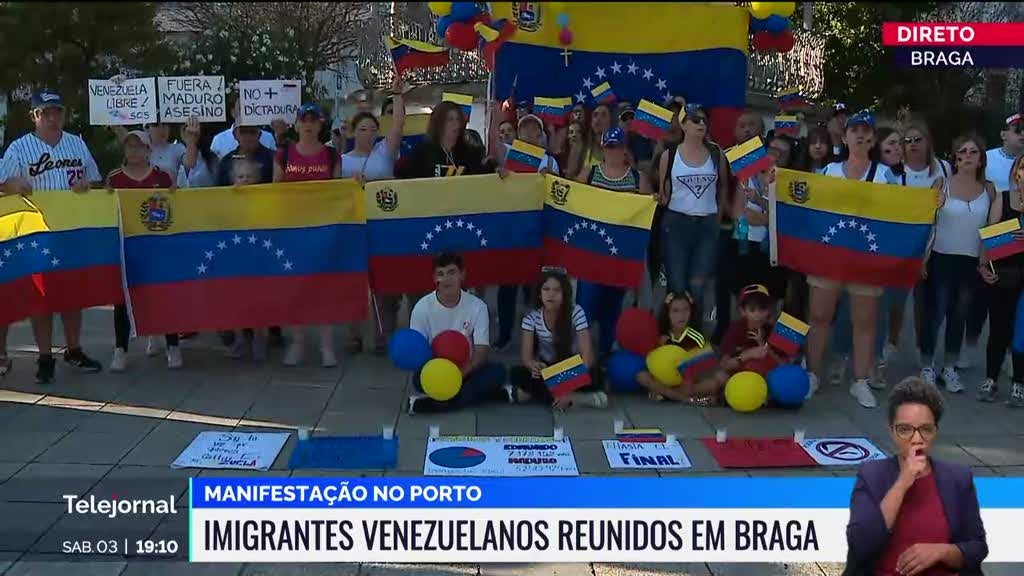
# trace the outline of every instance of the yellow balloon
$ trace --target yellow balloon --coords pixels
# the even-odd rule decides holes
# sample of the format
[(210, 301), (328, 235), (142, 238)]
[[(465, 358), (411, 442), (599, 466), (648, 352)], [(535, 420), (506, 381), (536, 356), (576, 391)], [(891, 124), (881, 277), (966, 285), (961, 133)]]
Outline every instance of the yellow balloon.
[(424, 393), (431, 398), (438, 401), (446, 401), (455, 397), (460, 391), (462, 384), (462, 375), (460, 370), (452, 361), (442, 358), (434, 358), (425, 364), (420, 375), (420, 380)]
[(796, 9), (796, 2), (775, 2), (774, 5), (773, 14), (788, 18)]
[(765, 19), (772, 15), (775, 10), (775, 2), (752, 2), (750, 8), (751, 13), (754, 18), (761, 20)]
[(681, 384), (682, 378), (678, 368), (679, 364), (687, 357), (687, 352), (677, 345), (663, 345), (651, 351), (646, 358), (646, 366), (653, 377), (659, 382), (667, 386), (677, 386)]
[(452, 2), (428, 2), (428, 7), (432, 13), (438, 16), (448, 16), (451, 12), (452, 6)]
[(768, 395), (767, 383), (763, 377), (755, 372), (745, 371), (735, 374), (729, 378), (725, 390), (725, 398), (728, 405), (736, 411), (745, 413), (755, 411), (765, 403)]

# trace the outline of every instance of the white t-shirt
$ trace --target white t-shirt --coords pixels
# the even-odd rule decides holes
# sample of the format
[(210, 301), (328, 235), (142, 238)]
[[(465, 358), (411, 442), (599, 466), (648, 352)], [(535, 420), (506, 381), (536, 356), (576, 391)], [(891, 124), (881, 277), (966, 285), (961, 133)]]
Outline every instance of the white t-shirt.
[(479, 298), (463, 290), (459, 302), (454, 308), (447, 308), (439, 302), (435, 291), (421, 298), (413, 308), (410, 319), (410, 327), (424, 335), (430, 342), (443, 331), (454, 330), (461, 332), (476, 346), (489, 346), (489, 317), (486, 304)]
[(676, 156), (672, 166), (670, 183), (672, 188), (668, 207), (670, 211), (693, 216), (704, 216), (718, 213), (717, 195), (718, 173), (711, 155), (699, 166), (691, 166), (684, 161), (681, 151), (677, 149)]
[[(911, 187), (930, 188), (938, 178), (947, 178), (952, 172), (948, 162), (941, 160), (936, 160), (930, 175), (928, 167), (919, 171), (904, 166), (906, 186)], [(897, 177), (900, 181), (896, 183), (902, 184), (903, 180), (901, 177)]]
[(353, 151), (341, 155), (341, 178), (351, 178), (357, 172), (361, 173), (366, 181), (372, 181), (390, 179), (394, 179), (394, 172), (395, 156), (389, 153), (386, 139), (382, 139), (375, 144), (368, 155), (361, 155)]
[[(823, 175), (841, 178), (847, 178), (844, 168), (846, 162), (834, 162), (827, 165), (822, 173)], [(891, 172), (887, 166), (878, 163), (872, 182), (884, 184), (888, 183), (888, 173)], [(860, 181), (867, 181), (867, 176), (870, 171), (870, 164), (869, 169), (861, 176)]]
[[(556, 159), (545, 152), (538, 170), (548, 168), (548, 171), (554, 175), (559, 175), (561, 174), (559, 165)], [(511, 145), (506, 143), (502, 143), (505, 149), (506, 157), (511, 149)]]
[(72, 186), (77, 180), (86, 179), (90, 182), (99, 182), (103, 180), (95, 161), (84, 141), (77, 135), (64, 132), (55, 146), (51, 146), (32, 133), (28, 133), (12, 142), (0, 164), (0, 184), (14, 177), (27, 178), (34, 191), (71, 190)]
[[(211, 142), (210, 150), (216, 154), (218, 158), (223, 158), (224, 156), (238, 148), (238, 143), (233, 133), (235, 125), (215, 135)], [(265, 130), (261, 130), (259, 143), (270, 150), (277, 150), (276, 142), (273, 134)]]
[(150, 160), (151, 164), (172, 175), (176, 175), (181, 164), (182, 159), (185, 153), (185, 147), (182, 143), (174, 141), (160, 147), (155, 147), (151, 149)]
[(197, 158), (196, 165), (190, 170), (186, 170), (184, 164), (180, 164), (177, 174), (177, 186), (180, 188), (194, 188), (211, 187), (215, 186), (215, 170), (209, 166), (201, 153)]
[(986, 156), (987, 160), (985, 177), (994, 183), (997, 192), (1009, 190), (1010, 186), (1010, 173), (1014, 159), (1013, 157), (1007, 157), (1000, 148), (995, 148), (987, 151)]
[[(537, 347), (537, 357), (542, 361), (549, 364), (553, 363), (556, 359), (554, 336), (545, 323), (542, 309), (535, 309), (524, 316), (522, 321), (521, 328), (524, 332), (531, 332), (536, 335)], [(584, 311), (580, 305), (574, 305), (571, 321), (576, 333), (588, 328), (588, 323)], [(574, 355), (579, 352), (575, 338), (574, 338), (570, 349)]]
[[(768, 231), (767, 226), (759, 226), (749, 225), (747, 231), (747, 240), (754, 243), (760, 243), (766, 238)], [(750, 210), (762, 213), (766, 211), (758, 203), (748, 200), (745, 207)], [(748, 178), (747, 186), (760, 192), (757, 182), (756, 176)]]

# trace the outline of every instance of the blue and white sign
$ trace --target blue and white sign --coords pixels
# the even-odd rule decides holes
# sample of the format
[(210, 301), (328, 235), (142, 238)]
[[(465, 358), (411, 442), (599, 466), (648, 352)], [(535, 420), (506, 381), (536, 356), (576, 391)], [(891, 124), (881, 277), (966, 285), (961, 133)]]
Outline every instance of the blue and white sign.
[(548, 437), (521, 437), (511, 436), (493, 437), (471, 436), (434, 437), (428, 441), (423, 473), (428, 476), (485, 476), (508, 477), (551, 476), (578, 476), (579, 474), (571, 444), (568, 438), (558, 440)]
[(857, 466), (866, 461), (883, 459), (887, 456), (865, 437), (845, 437), (843, 438), (821, 438), (804, 440), (801, 445), (804, 449), (819, 465), (828, 466)]

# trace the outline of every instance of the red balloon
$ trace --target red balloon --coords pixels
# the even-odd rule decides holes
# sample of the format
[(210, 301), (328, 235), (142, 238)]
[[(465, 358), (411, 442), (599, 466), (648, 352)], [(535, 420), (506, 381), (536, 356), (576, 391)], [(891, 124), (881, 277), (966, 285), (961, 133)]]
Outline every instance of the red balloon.
[(766, 31), (756, 32), (753, 38), (752, 45), (756, 51), (767, 51), (773, 48), (774, 44), (774, 39), (772, 35)]
[(473, 24), (468, 22), (458, 22), (450, 25), (445, 34), (445, 38), (449, 46), (456, 49), (464, 51), (470, 51), (476, 48), (477, 44), (477, 34), (473, 27)]
[(776, 35), (775, 42), (775, 48), (781, 52), (785, 53), (790, 51), (794, 48), (795, 40), (792, 30), (788, 30)]
[(622, 312), (616, 325), (616, 334), (618, 342), (623, 349), (644, 356), (658, 346), (658, 326), (654, 314), (648, 310), (634, 307), (626, 309)]
[(472, 18), (468, 23), (473, 24), (479, 22), (486, 24), (491, 24), (491, 17), (489, 13), (482, 11)]
[(434, 358), (444, 358), (451, 361), (460, 368), (466, 365), (470, 357), (471, 351), (470, 342), (464, 334), (455, 330), (446, 330), (437, 335), (433, 340), (431, 344), (431, 348)]
[(562, 45), (567, 46), (573, 43), (573, 34), (571, 30), (567, 27), (561, 29), (559, 35), (559, 41)]

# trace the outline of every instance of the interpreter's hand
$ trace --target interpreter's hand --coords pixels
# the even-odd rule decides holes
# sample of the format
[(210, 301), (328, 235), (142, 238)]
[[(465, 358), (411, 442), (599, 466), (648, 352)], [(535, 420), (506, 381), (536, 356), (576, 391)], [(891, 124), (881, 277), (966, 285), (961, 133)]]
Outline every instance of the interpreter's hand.
[(532, 361), (528, 367), (530, 370), (533, 377), (538, 379), (542, 377), (541, 373), (543, 369), (547, 367), (546, 364), (540, 361)]
[(927, 467), (927, 457), (924, 453), (923, 448), (918, 447), (911, 449), (907, 456), (900, 460), (900, 473), (897, 481), (903, 483), (905, 487), (909, 488), (913, 483), (917, 479), (923, 475)]
[(989, 263), (983, 263), (978, 266), (978, 271), (984, 282), (988, 284), (995, 284), (998, 280), (998, 275), (994, 273)]
[(76, 179), (72, 186), (72, 191), (78, 193), (84, 193), (88, 192), (91, 188), (91, 184), (88, 180), (84, 178)]
[(33, 190), (30, 182), (26, 179), (22, 177), (15, 177), (8, 179), (4, 187), (5, 195), (15, 195), (28, 196), (32, 194)]
[(897, 574), (904, 576), (915, 576), (936, 565), (943, 559), (947, 545), (945, 544), (927, 543), (919, 543), (911, 546), (904, 551), (897, 560), (896, 569)]
[(201, 129), (199, 121), (197, 117), (191, 116), (181, 128), (181, 138), (187, 147), (197, 147), (201, 132)]

